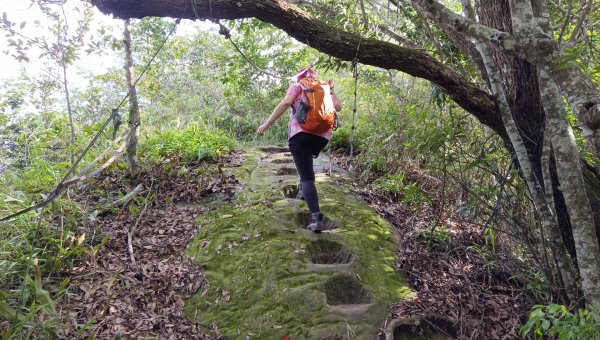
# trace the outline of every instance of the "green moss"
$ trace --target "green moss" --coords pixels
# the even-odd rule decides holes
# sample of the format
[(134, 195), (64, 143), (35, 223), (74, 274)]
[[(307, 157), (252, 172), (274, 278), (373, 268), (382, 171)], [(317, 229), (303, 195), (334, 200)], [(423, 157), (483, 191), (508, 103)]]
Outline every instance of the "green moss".
[[(262, 159), (267, 154), (255, 152), (249, 154), (245, 164), (234, 170), (243, 187), (233, 203), (213, 202), (214, 211), (199, 217), (200, 233), (188, 251), (204, 268), (210, 287), (204, 294), (198, 294), (187, 301), (186, 310), (189, 316), (205, 325), (215, 322), (226, 338), (237, 338), (248, 335), (260, 338), (273, 338), (289, 335), (299, 337), (317, 337), (321, 334), (344, 334), (349, 326), (358, 336), (373, 337), (386, 316), (389, 305), (405, 298), (410, 292), (403, 279), (394, 269), (393, 253), (395, 249), (391, 226), (383, 220), (364, 203), (349, 196), (343, 179), (318, 176), (317, 184), (323, 213), (338, 224), (338, 228), (327, 233), (315, 234), (300, 227), (297, 222), (298, 214), (306, 211), (305, 202), (298, 200), (284, 198), (283, 186), (297, 184), (297, 177), (277, 170), (288, 166), (281, 161), (271, 162), (273, 158), (285, 158), (283, 153)], [(320, 245), (332, 244), (352, 254), (352, 263), (318, 265), (310, 263), (315, 240), (328, 240)], [(336, 292), (336, 288), (363, 292), (356, 306), (329, 306), (326, 300), (338, 298), (343, 302), (352, 301), (350, 292)], [(343, 285), (344, 281), (351, 281), (351, 285)]]

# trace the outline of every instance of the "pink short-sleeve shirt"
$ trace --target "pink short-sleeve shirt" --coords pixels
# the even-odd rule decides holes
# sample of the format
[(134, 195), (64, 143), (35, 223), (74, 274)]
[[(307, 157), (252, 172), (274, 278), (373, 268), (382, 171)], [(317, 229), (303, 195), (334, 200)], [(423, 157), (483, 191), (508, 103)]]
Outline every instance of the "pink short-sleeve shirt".
[[(293, 96), (295, 99), (292, 107), (290, 111), (289, 131), (289, 135), (288, 139), (290, 139), (295, 135), (300, 132), (304, 132), (309, 133), (323, 137), (330, 140), (332, 136), (332, 130), (329, 130), (323, 133), (318, 133), (310, 132), (303, 130), (297, 120), (293, 117), (294, 111), (294, 107), (296, 107), (302, 93), (302, 86), (298, 83), (290, 85), (286, 93), (286, 96)], [(335, 106), (339, 105), (339, 102), (336, 96), (331, 96)]]

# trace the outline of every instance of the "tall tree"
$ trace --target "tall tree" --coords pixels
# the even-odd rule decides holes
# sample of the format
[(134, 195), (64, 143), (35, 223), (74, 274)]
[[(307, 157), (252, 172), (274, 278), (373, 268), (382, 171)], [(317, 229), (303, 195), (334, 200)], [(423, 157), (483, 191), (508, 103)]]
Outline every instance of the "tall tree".
[(128, 121), (131, 131), (128, 136), (127, 147), (126, 151), (130, 174), (135, 177), (141, 172), (142, 167), (137, 157), (137, 149), (139, 133), (140, 119), (137, 91), (134, 83), (133, 70), (133, 58), (131, 34), (129, 28), (131, 20), (127, 19), (124, 22), (124, 40), (123, 38), (125, 49), (125, 69), (126, 77), (129, 93), (129, 117)]
[[(426, 19), (449, 37), (461, 41), (464, 54), (485, 78), (484, 87), (469, 81), (446, 65), (424, 51), (404, 47), (376, 38), (365, 28), (367, 20), (362, 19), (363, 26), (356, 34), (327, 23), (283, 0), (229, 1), (222, 0), (194, 1), (193, 9), (185, 0), (126, 1), (120, 0), (92, 0), (102, 11), (122, 17), (166, 16), (193, 19), (235, 19), (253, 17), (272, 24), (288, 33), (299, 41), (329, 55), (348, 61), (358, 58), (361, 63), (397, 70), (431, 81), (448, 94), (450, 98), (500, 135), (519, 161), (521, 172), (540, 211), (545, 211), (543, 222), (549, 228), (558, 223), (563, 233), (572, 227), (573, 233), (565, 237), (560, 249), (554, 249), (559, 267), (564, 267), (563, 280), (570, 290), (569, 261), (564, 259), (565, 244), (576, 258), (586, 302), (600, 306), (600, 293), (597, 289), (600, 284), (600, 252), (586, 192), (586, 186), (581, 179), (580, 158), (574, 147), (571, 128), (566, 123), (565, 112), (558, 111), (557, 102), (551, 100), (560, 91), (577, 117), (590, 147), (596, 157), (600, 156), (600, 95), (591, 80), (553, 37), (548, 27), (549, 13), (546, 1), (477, 1), (477, 18), (468, 0), (462, 2), (466, 15), (459, 14), (434, 0), (410, 0), (421, 19)], [(553, 167), (548, 171), (542, 167), (541, 156), (545, 130), (547, 135), (557, 134), (551, 138)], [(543, 188), (543, 172), (552, 173), (551, 188)], [(543, 192), (554, 194), (554, 206), (550, 206)], [(595, 184), (600, 183), (598, 171), (590, 177)], [(574, 31), (581, 32), (583, 25), (575, 25)], [(485, 13), (488, 4), (495, 6), (489, 13)], [(568, 247), (571, 236), (574, 246)], [(578, 21), (585, 20), (584, 16), (579, 16)], [(401, 8), (399, 2), (392, 2)]]

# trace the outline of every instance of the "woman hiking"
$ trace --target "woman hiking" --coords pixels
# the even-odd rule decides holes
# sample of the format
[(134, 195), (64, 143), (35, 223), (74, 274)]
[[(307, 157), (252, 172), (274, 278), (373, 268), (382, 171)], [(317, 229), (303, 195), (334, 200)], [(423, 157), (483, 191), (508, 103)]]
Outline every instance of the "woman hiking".
[(307, 103), (306, 99), (316, 91), (306, 85), (313, 84), (330, 93), (325, 93), (322, 100), (323, 106), (333, 106), (335, 112), (341, 111), (342, 107), (334, 91), (333, 81), (319, 82), (316, 77), (316, 71), (309, 67), (300, 70), (295, 78), (296, 82), (289, 87), (284, 98), (276, 107), (268, 119), (256, 130), (260, 136), (291, 107), (289, 126), (288, 144), (298, 173), (300, 177), (300, 190), (306, 202), (311, 214), (311, 222), (306, 228), (315, 232), (321, 232), (323, 228), (323, 215), (320, 211), (318, 196), (315, 184), (315, 176), (313, 166), (313, 158), (317, 157), (332, 137), (332, 125), (324, 128), (313, 128), (309, 126), (305, 110)]

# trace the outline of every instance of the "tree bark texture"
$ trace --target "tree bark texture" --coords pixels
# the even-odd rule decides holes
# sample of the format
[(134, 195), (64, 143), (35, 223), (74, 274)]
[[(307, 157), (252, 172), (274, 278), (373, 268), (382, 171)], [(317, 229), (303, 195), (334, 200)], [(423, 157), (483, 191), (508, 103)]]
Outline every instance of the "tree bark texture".
[(547, 117), (547, 133), (550, 134), (553, 152), (556, 158), (557, 170), (560, 180), (560, 188), (564, 195), (569, 214), (571, 218), (579, 271), (582, 281), (582, 289), (586, 294), (585, 301), (600, 307), (600, 249), (594, 227), (592, 214), (587, 194), (581, 188), (585, 187), (574, 136), (567, 119), (559, 89), (545, 68), (538, 70), (540, 82), (540, 89)]
[(124, 35), (125, 57), (125, 71), (129, 94), (129, 118), (128, 122), (130, 126), (131, 132), (127, 141), (127, 147), (126, 151), (130, 174), (134, 177), (141, 173), (142, 167), (137, 157), (137, 148), (139, 135), (140, 117), (139, 107), (137, 93), (133, 78), (133, 61), (132, 42), (130, 30), (129, 31), (130, 20), (126, 19), (124, 22)]

